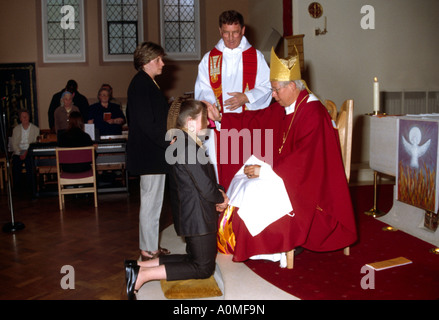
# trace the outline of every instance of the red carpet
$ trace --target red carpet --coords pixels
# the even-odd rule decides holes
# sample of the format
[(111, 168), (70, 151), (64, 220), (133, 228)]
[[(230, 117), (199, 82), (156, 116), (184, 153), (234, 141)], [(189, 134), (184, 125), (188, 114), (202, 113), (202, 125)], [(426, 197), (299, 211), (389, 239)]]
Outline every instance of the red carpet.
[[(326, 253), (320, 253), (305, 251), (295, 258), (294, 270), (281, 269), (278, 263), (261, 260), (245, 262), (249, 267), (260, 276), (283, 290), (301, 299), (310, 300), (431, 300), (439, 300), (439, 255), (434, 255), (428, 251), (434, 246), (401, 231), (391, 232), (381, 230), (387, 225), (364, 214), (373, 205), (373, 187), (369, 186), (351, 187), (351, 194), (356, 214), (359, 234), (359, 241), (351, 247), (351, 256), (344, 256), (342, 251)], [(369, 278), (373, 275), (368, 271), (361, 274), (361, 269), (365, 264), (395, 258), (401, 256), (411, 259), (412, 264), (374, 272), (374, 289), (362, 289), (361, 282), (363, 277)], [(391, 209), (392, 201), (393, 185), (378, 186), (378, 196), (377, 207), (381, 210), (387, 212)], [(366, 284), (372, 283), (368, 280)]]

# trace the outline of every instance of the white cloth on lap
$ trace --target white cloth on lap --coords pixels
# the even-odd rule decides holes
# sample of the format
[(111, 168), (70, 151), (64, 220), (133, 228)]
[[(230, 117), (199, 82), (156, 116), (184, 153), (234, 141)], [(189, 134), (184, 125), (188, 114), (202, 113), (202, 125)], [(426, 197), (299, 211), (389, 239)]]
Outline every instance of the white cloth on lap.
[[(229, 205), (239, 208), (237, 213), (244, 222), (248, 230), (252, 236), (256, 236), (268, 226), (285, 215), (289, 214), (293, 209), (283, 181), (272, 169), (270, 165), (260, 160), (252, 155), (235, 175), (227, 192), (229, 199)], [(257, 178), (249, 179), (244, 173), (244, 167), (247, 165), (261, 165), (261, 175)]]

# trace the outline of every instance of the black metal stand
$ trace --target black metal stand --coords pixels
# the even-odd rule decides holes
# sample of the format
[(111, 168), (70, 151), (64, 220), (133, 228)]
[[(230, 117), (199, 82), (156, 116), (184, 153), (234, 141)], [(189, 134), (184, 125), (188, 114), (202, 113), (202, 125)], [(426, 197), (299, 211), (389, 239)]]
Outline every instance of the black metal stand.
[(14, 232), (24, 229), (26, 227), (23, 223), (15, 221), (14, 214), (12, 196), (11, 179), (11, 175), (10, 164), (7, 147), (8, 145), (6, 125), (6, 118), (4, 104), (4, 98), (0, 104), (2, 117), (0, 120), (0, 126), (1, 136), (3, 143), (4, 151), (6, 159), (7, 179), (8, 202), (11, 215), (11, 222), (4, 225), (2, 230), (7, 233)]

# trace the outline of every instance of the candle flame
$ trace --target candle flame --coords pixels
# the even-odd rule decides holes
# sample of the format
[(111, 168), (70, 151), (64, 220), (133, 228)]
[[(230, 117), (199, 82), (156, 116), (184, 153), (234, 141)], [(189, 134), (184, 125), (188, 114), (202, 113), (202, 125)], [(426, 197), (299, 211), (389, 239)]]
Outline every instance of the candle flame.
[(374, 82), (377, 82), (378, 81), (377, 77), (374, 77)]

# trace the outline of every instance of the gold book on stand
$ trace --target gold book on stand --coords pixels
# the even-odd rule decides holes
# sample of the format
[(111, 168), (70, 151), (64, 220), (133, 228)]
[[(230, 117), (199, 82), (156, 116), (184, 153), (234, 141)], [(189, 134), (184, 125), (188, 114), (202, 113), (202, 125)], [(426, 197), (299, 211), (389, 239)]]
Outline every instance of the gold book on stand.
[(369, 267), (377, 271), (383, 270), (391, 268), (405, 265), (413, 263), (412, 262), (412, 261), (406, 258), (402, 257), (398, 257), (398, 258), (391, 259), (379, 262), (377, 262), (366, 264)]

